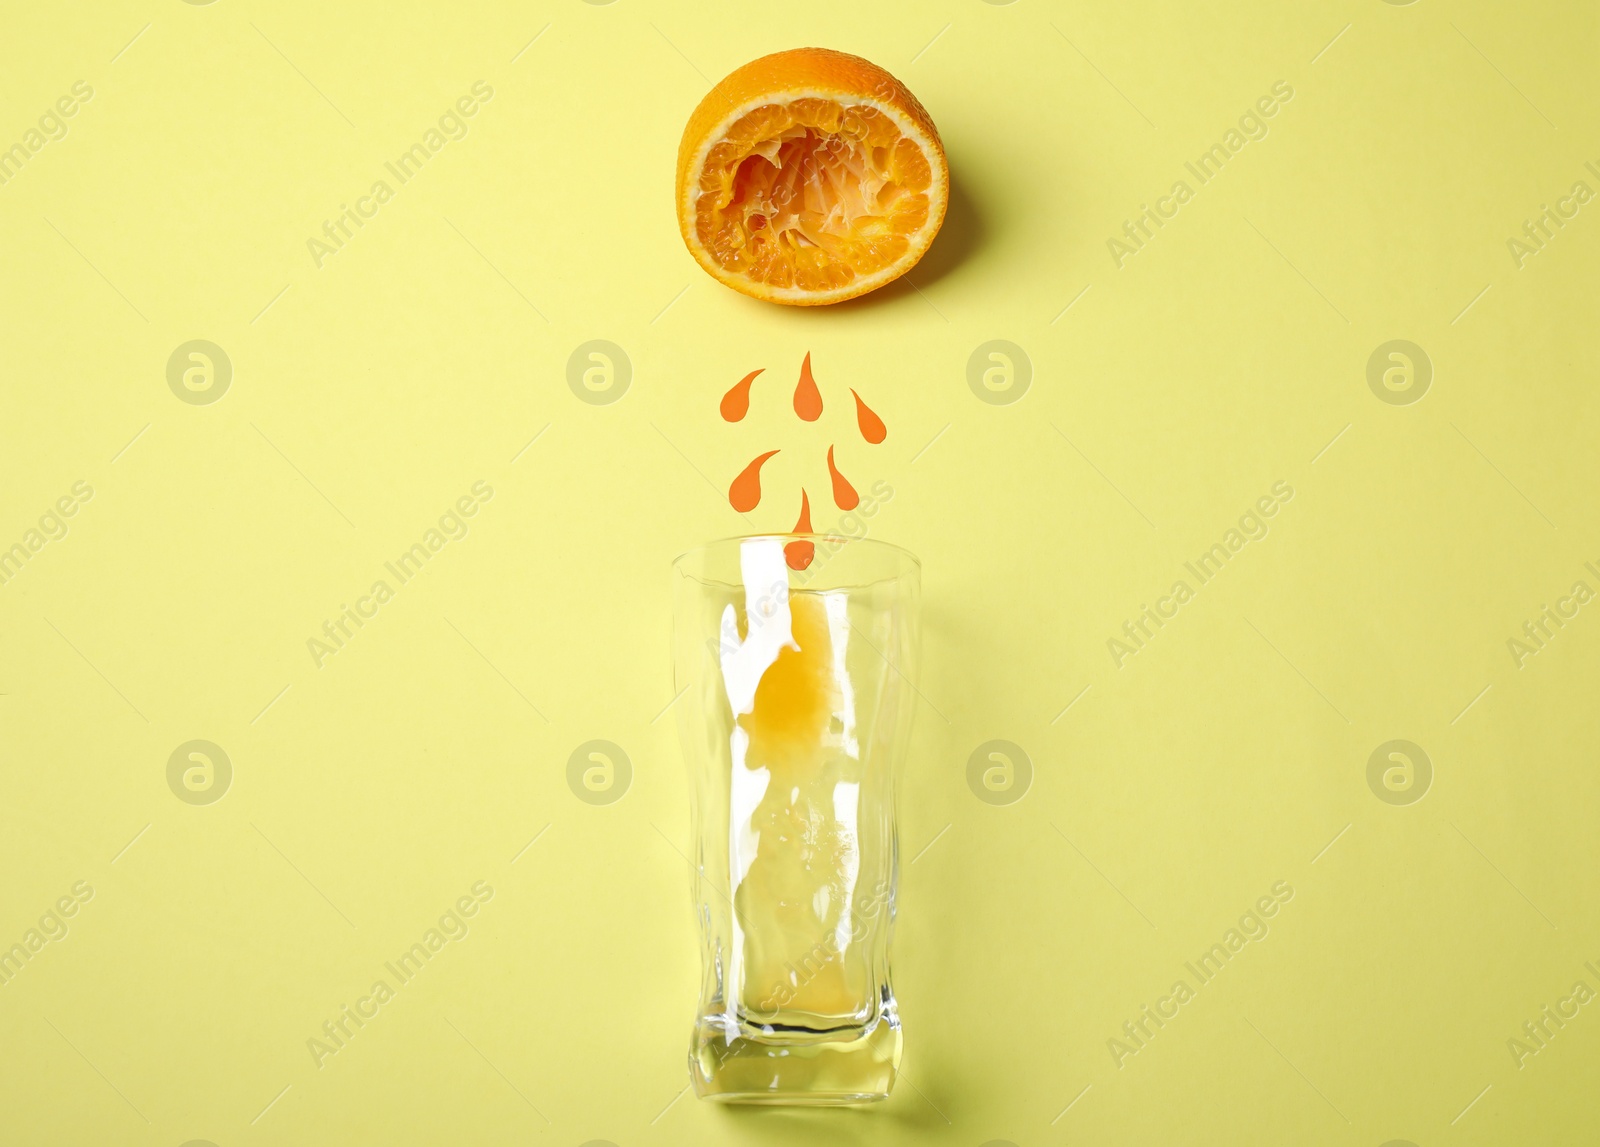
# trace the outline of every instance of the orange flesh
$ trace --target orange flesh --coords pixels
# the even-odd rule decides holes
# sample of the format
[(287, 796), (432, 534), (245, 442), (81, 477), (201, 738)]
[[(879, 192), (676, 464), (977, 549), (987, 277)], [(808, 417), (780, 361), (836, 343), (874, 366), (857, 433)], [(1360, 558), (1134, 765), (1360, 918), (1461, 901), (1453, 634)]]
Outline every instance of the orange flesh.
[(814, 97), (759, 106), (733, 123), (706, 156), (694, 210), (697, 239), (723, 269), (775, 287), (819, 291), (844, 287), (904, 259), (912, 239), (928, 223), (933, 176), (927, 156), (914, 140), (902, 134), (890, 117), (872, 105)]

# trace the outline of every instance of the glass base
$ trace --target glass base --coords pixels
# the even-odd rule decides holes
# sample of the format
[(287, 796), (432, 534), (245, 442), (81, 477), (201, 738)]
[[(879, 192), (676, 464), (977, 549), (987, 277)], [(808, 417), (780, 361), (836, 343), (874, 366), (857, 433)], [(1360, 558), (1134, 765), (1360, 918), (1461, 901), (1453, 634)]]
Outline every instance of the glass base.
[(730, 1042), (726, 1018), (718, 1014), (702, 1018), (696, 1030), (690, 1056), (690, 1073), (698, 1097), (715, 1102), (778, 1105), (857, 1105), (887, 1099), (893, 1085), (903, 1045), (900, 1026), (891, 996), (870, 1024), (822, 1031), (813, 1016), (810, 1024), (794, 1022), (800, 1017), (784, 1016), (781, 1028), (736, 1025)]

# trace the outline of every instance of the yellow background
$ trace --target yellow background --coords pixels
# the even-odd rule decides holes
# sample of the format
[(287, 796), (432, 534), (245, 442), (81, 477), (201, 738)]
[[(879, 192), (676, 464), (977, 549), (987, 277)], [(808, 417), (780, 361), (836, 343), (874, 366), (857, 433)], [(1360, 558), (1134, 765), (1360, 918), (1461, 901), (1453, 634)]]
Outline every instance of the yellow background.
[[(95, 896), (0, 992), (0, 1139), (12, 1144), (683, 1143), (1594, 1143), (1600, 1006), (1592, 1003), (1520, 1068), (1506, 1043), (1600, 964), (1596, 829), (1600, 605), (1590, 604), (1519, 668), (1505, 643), (1598, 564), (1594, 298), (1600, 203), (1591, 203), (1519, 269), (1506, 242), (1600, 162), (1591, 5), (1355, 2), (1207, 5), (578, 3), (403, 5), (112, 3), (7, 7), (0, 146), (10, 146), (81, 79), (95, 95), (1, 190), (0, 546), (15, 543), (79, 480), (95, 494), (0, 593), (0, 944), (12, 945), (79, 879)], [(856, 1112), (723, 1111), (682, 1093), (698, 970), (687, 884), (687, 796), (671, 712), (669, 560), (704, 539), (792, 524), (801, 482), (828, 527), (822, 452), (835, 439), (852, 478), (894, 487), (870, 529), (925, 560), (925, 696), (901, 790), (902, 882), (894, 967), (907, 1038), (903, 1077), (887, 1105)], [(712, 81), (755, 55), (813, 42), (863, 54), (901, 76), (932, 112), (947, 144), (957, 194), (945, 234), (908, 282), (821, 312), (765, 307), (714, 284), (682, 249), (669, 186), (681, 124)], [(495, 890), (470, 927), (320, 1068), (306, 1044), (478, 880)], [(1119, 670), (1105, 644), (1279, 480), (1296, 494), (1254, 541)], [(305, 644), (480, 479), (494, 496), (411, 584), (319, 669)], [(1106, 1045), (1279, 880), (1296, 894), (1251, 945), (1120, 1068)], [(1120, 270), (1106, 243), (1280, 80), (1295, 96)], [(306, 243), (480, 79), (494, 97), (320, 269)], [(193, 738), (221, 745), (235, 770), (223, 800), (190, 806), (167, 787), (168, 755)], [(566, 784), (568, 754), (596, 737), (626, 750), (634, 777), (621, 801), (587, 805)], [(625, 349), (633, 384), (614, 405), (580, 402), (565, 380), (573, 348), (598, 337)], [(971, 750), (998, 737), (1028, 752), (1033, 784), (1014, 804), (984, 804), (966, 783)], [(1367, 786), (1368, 756), (1394, 738), (1422, 746), (1435, 773), (1422, 801), (1393, 806)], [(1414, 405), (1382, 403), (1367, 384), (1368, 356), (1391, 338), (1423, 347), (1434, 381)], [(180, 403), (165, 378), (173, 349), (195, 338), (224, 348), (234, 377), (217, 403)], [(1033, 385), (1015, 404), (979, 402), (966, 379), (972, 350), (995, 338), (1025, 349)], [(744, 521), (722, 494), (749, 455), (778, 446), (762, 506)], [(783, 407), (807, 350), (830, 410), (804, 428)], [(754, 414), (738, 427), (715, 418), (720, 392), (759, 365)], [(889, 440), (867, 449), (848, 428), (848, 386), (884, 414)]]

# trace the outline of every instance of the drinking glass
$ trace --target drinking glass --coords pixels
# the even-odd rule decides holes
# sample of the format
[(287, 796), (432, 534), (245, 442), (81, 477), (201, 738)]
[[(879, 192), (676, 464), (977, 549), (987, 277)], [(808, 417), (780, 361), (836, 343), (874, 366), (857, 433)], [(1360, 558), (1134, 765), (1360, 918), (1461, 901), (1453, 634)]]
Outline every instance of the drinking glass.
[(675, 687), (687, 691), (676, 707), (692, 798), (692, 890), (702, 946), (702, 983), (688, 1061), (698, 1096), (727, 1103), (852, 1104), (888, 1097), (903, 1046), (889, 963), (897, 868), (895, 789), (915, 707), (920, 563), (904, 549), (863, 537), (788, 534), (717, 541), (682, 556), (675, 563)]

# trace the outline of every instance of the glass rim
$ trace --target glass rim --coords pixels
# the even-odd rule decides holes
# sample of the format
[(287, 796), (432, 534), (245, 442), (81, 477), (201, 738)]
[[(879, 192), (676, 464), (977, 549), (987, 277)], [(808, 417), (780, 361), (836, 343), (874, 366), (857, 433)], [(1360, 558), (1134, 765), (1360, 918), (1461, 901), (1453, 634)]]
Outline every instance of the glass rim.
[(754, 540), (773, 540), (786, 544), (793, 541), (807, 541), (836, 540), (850, 544), (864, 544), (874, 550), (880, 550), (897, 555), (911, 563), (920, 574), (922, 567), (921, 559), (911, 551), (902, 546), (863, 535), (854, 537), (834, 532), (808, 532), (804, 533), (786, 532), (768, 532), (743, 535), (735, 535), (711, 540), (680, 553), (671, 561), (671, 569), (680, 569), (687, 560), (719, 548)]

